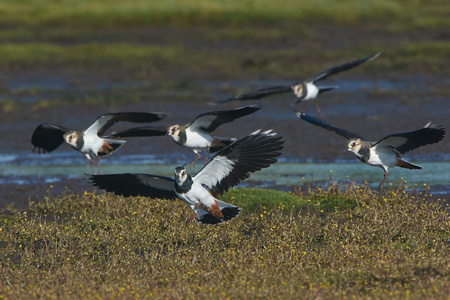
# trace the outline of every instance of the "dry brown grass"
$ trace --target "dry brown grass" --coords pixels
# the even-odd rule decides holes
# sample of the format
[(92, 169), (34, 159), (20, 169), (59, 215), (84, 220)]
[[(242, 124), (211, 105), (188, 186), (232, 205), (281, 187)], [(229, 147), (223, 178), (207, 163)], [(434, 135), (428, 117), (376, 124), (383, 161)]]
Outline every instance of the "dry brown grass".
[[(291, 195), (274, 191), (254, 191), (261, 199), (263, 204), (246, 206), (244, 201), (252, 195), (252, 189), (233, 190), (231, 201), (244, 207), (242, 215), (236, 219), (220, 226), (204, 226), (184, 221), (193, 212), (182, 203), (139, 198), (127, 199), (107, 194), (72, 194), (48, 196), (42, 203), (32, 204), (27, 212), (10, 210), (2, 215), (0, 221), (1, 238), (0, 245), (0, 298), (20, 299), (39, 298), (66, 298), (70, 299), (93, 298), (144, 298), (152, 296), (159, 298), (281, 298), (348, 298), (354, 296), (368, 298), (448, 298), (450, 291), (450, 218), (441, 201), (431, 201), (426, 192), (407, 192), (401, 187), (377, 194), (364, 187), (347, 188), (344, 192), (338, 187), (332, 186), (325, 190), (314, 189), (308, 194)], [(269, 199), (275, 204), (270, 209), (264, 205)], [(355, 204), (353, 208), (341, 206), (343, 202)], [(278, 204), (278, 198), (284, 199)]]

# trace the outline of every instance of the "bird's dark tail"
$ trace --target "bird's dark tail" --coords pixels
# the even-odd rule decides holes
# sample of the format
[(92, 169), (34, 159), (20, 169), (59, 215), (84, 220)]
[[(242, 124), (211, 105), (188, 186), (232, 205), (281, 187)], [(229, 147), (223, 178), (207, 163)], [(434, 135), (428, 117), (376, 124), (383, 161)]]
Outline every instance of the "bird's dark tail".
[(403, 158), (401, 157), (397, 157), (397, 162), (396, 166), (403, 167), (401, 168), (414, 169), (422, 169), (424, 168), (418, 165), (413, 164), (407, 161)]
[(218, 224), (229, 221), (230, 220), (236, 217), (240, 214), (241, 210), (241, 208), (221, 201), (216, 199), (216, 202), (220, 210), (224, 217), (220, 219), (213, 216), (213, 215), (202, 209), (197, 210), (198, 214), (197, 218), (196, 218), (199, 223), (204, 224), (213, 225)]

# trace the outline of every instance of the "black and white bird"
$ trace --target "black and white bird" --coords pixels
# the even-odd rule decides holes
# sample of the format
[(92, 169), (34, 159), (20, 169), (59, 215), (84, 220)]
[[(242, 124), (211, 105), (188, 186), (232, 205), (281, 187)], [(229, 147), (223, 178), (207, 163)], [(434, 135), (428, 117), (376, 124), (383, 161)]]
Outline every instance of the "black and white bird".
[(317, 110), (320, 116), (320, 109), (316, 98), (320, 94), (337, 88), (337, 86), (320, 86), (316, 85), (316, 82), (320, 81), (332, 75), (355, 67), (365, 62), (376, 58), (382, 53), (377, 53), (377, 54), (364, 58), (356, 60), (337, 66), (329, 68), (319, 73), (307, 80), (287, 86), (277, 86), (260, 89), (254, 92), (238, 95), (215, 103), (224, 103), (236, 100), (251, 100), (260, 99), (272, 95), (282, 93), (292, 92), (296, 99), (291, 103), (291, 107), (300, 102), (316, 99)]
[(161, 113), (122, 112), (120, 113), (109, 113), (100, 115), (88, 128), (83, 131), (75, 131), (62, 126), (49, 123), (44, 123), (40, 125), (34, 130), (31, 141), (33, 146), (33, 152), (40, 153), (46, 153), (51, 152), (58, 148), (64, 141), (74, 149), (82, 153), (88, 158), (92, 165), (95, 174), (94, 162), (91, 156), (97, 157), (98, 173), (100, 173), (100, 157), (109, 155), (123, 145), (127, 141), (107, 138), (102, 137), (107, 130), (116, 122), (123, 121), (138, 123), (147, 123), (157, 121), (164, 119), (168, 115)]
[(134, 137), (156, 136), (169, 135), (173, 140), (177, 144), (190, 149), (197, 155), (197, 158), (191, 162), (190, 167), (192, 168), (197, 160), (201, 158), (200, 152), (206, 149), (205, 164), (209, 153), (213, 153), (236, 141), (236, 138), (228, 138), (213, 136), (211, 133), (221, 125), (256, 112), (262, 107), (258, 104), (253, 105), (245, 106), (230, 110), (214, 111), (201, 114), (195, 118), (192, 122), (185, 125), (175, 124), (167, 127), (155, 126), (142, 126), (133, 128), (113, 134), (109, 137), (119, 138)]
[(134, 174), (130, 173), (122, 174), (94, 175), (89, 177), (90, 182), (99, 188), (125, 197), (134, 196), (143, 196), (161, 199), (174, 199), (179, 198), (189, 205), (192, 210), (196, 213), (194, 217), (199, 222), (205, 224), (218, 224), (229, 220), (239, 215), (241, 208), (218, 200), (216, 198), (251, 175), (249, 174), (268, 167), (276, 162), (282, 148), (283, 140), (270, 130), (262, 132), (258, 130), (226, 147), (221, 150), (194, 176), (189, 175), (184, 166), (175, 168), (175, 178), (146, 174)]
[(401, 156), (405, 153), (425, 145), (437, 143), (443, 139), (445, 135), (445, 128), (439, 125), (433, 124), (430, 122), (420, 129), (414, 131), (397, 133), (390, 134), (375, 142), (367, 141), (361, 136), (352, 132), (342, 129), (333, 126), (320, 119), (304, 113), (299, 112), (295, 112), (298, 117), (305, 121), (336, 133), (341, 136), (348, 139), (347, 150), (353, 152), (359, 160), (371, 166), (381, 167), (385, 172), (384, 176), (378, 188), (381, 189), (389, 175), (389, 169), (393, 168), (396, 166), (409, 169), (422, 169), (421, 166), (409, 162)]

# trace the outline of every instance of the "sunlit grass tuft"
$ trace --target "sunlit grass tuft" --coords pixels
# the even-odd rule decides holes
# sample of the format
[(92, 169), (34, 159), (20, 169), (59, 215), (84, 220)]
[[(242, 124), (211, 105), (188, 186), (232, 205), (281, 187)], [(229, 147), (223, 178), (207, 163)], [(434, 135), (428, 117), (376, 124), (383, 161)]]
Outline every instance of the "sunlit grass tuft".
[(0, 275), (2, 279), (0, 297), (19, 299), (64, 297), (72, 299), (89, 298), (148, 297), (152, 295), (162, 298), (247, 298), (270, 297), (289, 298), (301, 296), (306, 299), (327, 298), (407, 298), (413, 295), (423, 298), (445, 298), (450, 291), (449, 281), (450, 217), (442, 201), (431, 201), (426, 187), (405, 191), (405, 182), (380, 194), (372, 191), (365, 186), (345, 186), (338, 184), (297, 193), (288, 193), (270, 190), (248, 189), (234, 189), (222, 198), (243, 207), (242, 214), (230, 222), (217, 226), (203, 226), (185, 221), (193, 212), (180, 201), (153, 200), (141, 197), (126, 198), (100, 193), (69, 193), (54, 196), (51, 191), (40, 203), (31, 203), (28, 211), (18, 211), (11, 208), (0, 216)]

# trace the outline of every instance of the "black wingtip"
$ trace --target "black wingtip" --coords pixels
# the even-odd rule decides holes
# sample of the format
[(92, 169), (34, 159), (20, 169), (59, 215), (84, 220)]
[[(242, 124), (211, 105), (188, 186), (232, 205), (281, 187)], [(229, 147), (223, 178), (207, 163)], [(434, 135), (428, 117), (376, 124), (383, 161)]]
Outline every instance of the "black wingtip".
[(430, 122), (425, 125), (424, 128), (426, 128), (433, 129), (435, 138), (434, 141), (435, 143), (440, 141), (445, 138), (446, 133), (446, 129), (442, 125), (436, 124), (435, 124), (430, 121)]
[(293, 110), (297, 117), (305, 121), (310, 122), (317, 123), (320, 119), (317, 118), (311, 115), (307, 114), (303, 112), (298, 112), (300, 111)]

